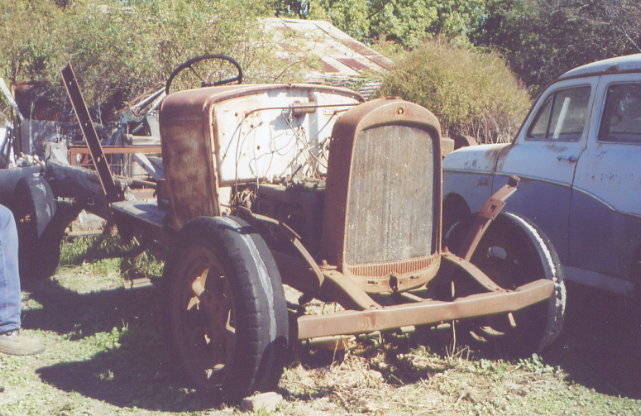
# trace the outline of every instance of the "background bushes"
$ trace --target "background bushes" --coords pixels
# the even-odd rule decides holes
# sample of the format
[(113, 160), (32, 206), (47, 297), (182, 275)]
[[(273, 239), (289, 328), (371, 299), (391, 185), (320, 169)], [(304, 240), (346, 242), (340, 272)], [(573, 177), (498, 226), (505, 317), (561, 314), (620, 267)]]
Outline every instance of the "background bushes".
[(420, 104), (431, 110), (439, 119), (445, 132), (451, 134), (456, 133), (473, 135), (485, 143), (510, 140), (518, 128), (530, 105), (529, 95), (523, 86), (509, 69), (504, 60), (494, 53), (482, 52), (470, 46), (457, 46), (445, 41), (427, 41), (420, 46), (406, 54), (397, 61), (396, 68), (384, 77), (381, 95), (399, 96), (403, 98)]
[[(635, 0), (12, 0), (0, 1), (0, 75), (8, 81), (49, 81), (54, 87), (46, 92), (56, 102), (67, 105), (59, 79), (59, 70), (68, 61), (73, 62), (90, 105), (101, 104), (104, 110), (120, 108), (130, 99), (161, 86), (173, 67), (188, 58), (203, 53), (224, 53), (240, 59), (249, 81), (301, 80), (300, 71), (305, 63), (296, 65), (273, 58), (269, 37), (258, 31), (257, 16), (274, 16), (325, 19), (362, 41), (380, 48), (398, 63), (400, 67), (386, 78), (384, 93), (398, 95), (420, 102), (435, 112), (449, 131), (480, 136), (485, 141), (505, 140), (514, 132), (527, 105), (527, 95), (499, 57), (504, 57), (533, 96), (547, 83), (570, 68), (599, 59), (641, 51), (641, 3)], [(0, 102), (0, 120), (4, 107)]]

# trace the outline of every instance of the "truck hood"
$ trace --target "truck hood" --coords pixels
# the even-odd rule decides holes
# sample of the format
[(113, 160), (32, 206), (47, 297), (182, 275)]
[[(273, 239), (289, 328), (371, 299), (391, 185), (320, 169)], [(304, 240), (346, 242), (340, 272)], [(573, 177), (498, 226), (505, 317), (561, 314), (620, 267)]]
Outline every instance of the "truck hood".
[(443, 161), (443, 170), (448, 171), (481, 172), (493, 172), (501, 155), (507, 152), (512, 144), (509, 143), (501, 143), (497, 144), (489, 144), (472, 146), (461, 148), (447, 155)]

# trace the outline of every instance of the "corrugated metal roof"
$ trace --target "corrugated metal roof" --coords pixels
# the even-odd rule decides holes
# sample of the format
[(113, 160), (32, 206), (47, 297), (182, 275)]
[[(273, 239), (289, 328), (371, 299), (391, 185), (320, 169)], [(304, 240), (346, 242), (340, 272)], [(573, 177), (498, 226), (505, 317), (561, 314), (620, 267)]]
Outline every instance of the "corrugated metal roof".
[(288, 19), (275, 18), (262, 18), (261, 21), (265, 28), (266, 32), (270, 33), (281, 49), (276, 52), (277, 56), (286, 59), (297, 59), (316, 58), (320, 61), (320, 65), (311, 67), (305, 75), (305, 82), (318, 82), (332, 85), (349, 86), (358, 85), (355, 89), (367, 96), (371, 95), (379, 86), (378, 82), (363, 79), (363, 74), (369, 72), (384, 72), (395, 66), (391, 60), (360, 42), (354, 39), (328, 22), (316, 20)]

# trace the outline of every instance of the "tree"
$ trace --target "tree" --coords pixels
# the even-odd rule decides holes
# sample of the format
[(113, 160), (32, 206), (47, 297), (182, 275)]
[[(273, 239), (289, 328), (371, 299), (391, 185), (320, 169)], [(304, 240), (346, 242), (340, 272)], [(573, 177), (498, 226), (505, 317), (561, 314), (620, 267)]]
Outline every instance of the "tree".
[(641, 44), (641, 6), (634, 0), (492, 0), (488, 5), (488, 16), (473, 37), (475, 44), (497, 48), (508, 60), (515, 71), (533, 90), (537, 90), (567, 70), (579, 65), (613, 56), (638, 52)]
[(246, 70), (246, 78), (250, 80), (272, 81), (285, 64), (273, 58), (270, 42), (260, 31), (256, 22), (257, 17), (269, 13), (271, 4), (268, 0), (221, 0), (214, 2), (207, 0), (76, 0), (67, 3), (62, 7), (50, 0), (14, 0), (0, 3), (0, 73), (8, 82), (33, 80), (47, 81), (56, 88), (51, 89), (61, 106), (66, 105), (64, 90), (61, 86), (59, 70), (68, 62), (72, 62), (79, 77), (89, 105), (101, 104), (108, 111), (120, 108), (130, 99), (161, 86), (173, 68), (190, 57), (206, 53), (222, 53), (236, 57)]
[(450, 37), (465, 37), (480, 24), (485, 11), (485, 0), (276, 0), (273, 6), (277, 15), (329, 20), (336, 26), (358, 39), (366, 41), (383, 40), (392, 40), (408, 47), (417, 46), (424, 38), (439, 35)]

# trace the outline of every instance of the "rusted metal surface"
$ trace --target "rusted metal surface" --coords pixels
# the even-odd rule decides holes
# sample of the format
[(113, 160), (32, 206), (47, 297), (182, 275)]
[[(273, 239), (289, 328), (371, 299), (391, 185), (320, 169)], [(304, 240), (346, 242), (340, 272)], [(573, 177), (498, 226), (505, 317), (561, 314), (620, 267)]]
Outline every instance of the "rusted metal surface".
[(336, 271), (329, 271), (325, 273), (325, 287), (322, 288), (328, 299), (338, 302), (346, 308), (362, 310), (381, 307), (380, 305), (366, 293), (356, 280), (341, 273)]
[(179, 263), (184, 267), (176, 272), (181, 279), (174, 283), (171, 298), (170, 319), (172, 323), (172, 334), (181, 357), (188, 357), (183, 368), (194, 382), (201, 384), (205, 382), (215, 384), (223, 381), (226, 374), (225, 370), (232, 360), (236, 347), (236, 322), (232, 317), (235, 312), (229, 280), (225, 267), (211, 250), (203, 246), (193, 245), (186, 250), (187, 261)]
[(325, 279), (323, 272), (313, 257), (304, 245), (302, 244), (300, 236), (290, 227), (285, 223), (269, 217), (251, 212), (248, 208), (239, 207), (237, 211), (238, 214), (252, 224), (259, 225), (263, 222), (268, 223), (274, 226), (285, 240), (289, 241), (291, 245), (298, 253), (302, 259), (306, 262), (308, 267), (312, 271), (315, 278), (314, 287), (311, 291), (315, 292), (319, 290), (323, 284)]
[(457, 319), (461, 319), (517, 311), (538, 302), (548, 299), (554, 291), (554, 284), (551, 280), (539, 279), (508, 292), (494, 292), (472, 295), (457, 299), (451, 302), (427, 301), (359, 311), (350, 311), (340, 312), (328, 315), (303, 316), (298, 318), (298, 338), (302, 339), (338, 335), (356, 334), (402, 327), (412, 325), (422, 325)]
[(347, 270), (352, 274), (361, 276), (378, 277), (388, 276), (392, 274), (398, 276), (409, 274), (417, 270), (421, 270), (432, 267), (435, 264), (438, 269), (438, 257), (420, 257), (415, 259), (404, 260), (400, 259), (396, 261), (376, 263), (372, 263), (354, 266), (348, 266)]
[[(440, 251), (441, 196), (440, 181), (440, 125), (431, 113), (420, 106), (396, 99), (381, 99), (366, 103), (346, 113), (336, 124), (333, 130), (328, 171), (323, 236), (323, 258), (330, 263), (338, 266), (339, 271), (373, 271), (375, 276), (380, 275), (382, 270), (371, 269), (367, 266), (391, 269), (398, 267), (409, 273), (415, 273)], [(362, 152), (360, 141), (367, 142), (368, 133), (387, 126), (400, 129), (392, 135), (398, 142), (391, 141), (385, 151), (381, 151), (377, 157), (381, 159), (358, 162)], [(400, 148), (413, 142), (417, 144), (410, 158), (414, 160), (409, 166), (422, 166), (418, 172), (404, 171), (400, 160), (407, 161), (408, 151), (396, 157), (392, 147)], [(376, 255), (372, 258), (367, 247), (360, 251), (359, 244), (368, 244), (371, 239), (376, 244), (386, 244), (373, 249)], [(391, 233), (395, 226), (393, 222), (404, 218), (403, 233)], [(394, 245), (402, 247), (414, 247), (408, 253), (395, 252)], [(396, 214), (389, 217), (389, 225), (380, 227), (386, 212)], [(405, 130), (416, 139), (405, 143)], [(376, 141), (385, 144), (385, 138), (381, 135)], [(403, 190), (399, 194), (397, 187), (392, 187), (395, 182)], [(413, 235), (411, 229), (427, 235)], [(386, 152), (395, 159), (385, 160)], [(367, 229), (371, 226), (378, 226), (377, 231)], [(398, 171), (402, 177), (392, 178)], [(357, 195), (362, 195), (361, 202)], [(411, 266), (418, 267), (412, 271)]]
[(483, 207), (475, 216), (473, 223), (461, 245), (456, 252), (463, 259), (469, 261), (472, 257), (485, 232), (493, 220), (498, 216), (505, 206), (507, 200), (516, 190), (519, 179), (513, 176), (508, 183), (498, 190), (488, 199)]
[(451, 253), (445, 252), (442, 256), (443, 260), (457, 268), (459, 268), (466, 272), (468, 276), (472, 277), (475, 281), (488, 291), (501, 292), (507, 290), (497, 284), (485, 273), (472, 263)]
[(422, 128), (398, 124), (391, 124), (363, 129), (356, 134), (352, 159), (347, 211), (345, 259), (346, 264), (355, 265), (410, 260), (434, 253), (434, 195), (433, 142), (426, 140), (427, 134)]
[[(133, 154), (137, 153), (148, 154), (161, 154), (161, 146), (102, 146), (103, 154)], [(81, 166), (85, 167), (90, 166), (91, 162), (89, 159), (91, 152), (89, 148), (84, 146), (70, 146), (68, 149), (68, 161), (73, 166)]]
[[(345, 89), (307, 85), (244, 85), (243, 84), (177, 92), (164, 99), (161, 109), (161, 131), (163, 139), (163, 157), (171, 203), (173, 227), (178, 228), (191, 218), (201, 215), (215, 216), (220, 214), (229, 201), (222, 188), (239, 184), (290, 178), (304, 166), (309, 168), (314, 161), (314, 168), (321, 172), (325, 169), (322, 162), (315, 163), (315, 159), (322, 159), (321, 147), (330, 134), (334, 122), (345, 108), (362, 101), (361, 95)], [(293, 110), (299, 111), (302, 107), (315, 107), (315, 112), (293, 114)], [(303, 100), (310, 105), (300, 105)]]
[[(488, 225), (516, 189), (513, 183), (497, 191), (481, 211), (458, 256), (442, 251), (441, 135), (439, 122), (433, 114), (418, 105), (392, 98), (363, 103), (362, 96), (344, 89), (306, 85), (238, 85), (181, 91), (165, 97), (160, 110), (160, 129), (166, 180), (159, 185), (159, 203), (112, 201), (109, 213), (126, 231), (167, 247), (179, 228), (195, 217), (233, 214), (246, 219), (240, 232), (251, 229), (262, 247), (250, 253), (254, 261), (269, 260), (273, 270), (260, 275), (261, 284), (273, 285), (266, 302), (273, 301), (281, 280), (303, 292), (296, 309), (300, 315), (311, 298), (340, 303), (347, 311), (317, 316), (298, 316), (298, 338), (303, 339), (363, 333), (517, 311), (551, 297), (556, 282), (543, 278), (512, 289), (501, 287), (469, 260)], [(227, 274), (228, 253), (212, 248), (208, 235), (199, 236), (204, 243), (188, 247), (173, 271), (180, 278), (173, 283), (171, 315), (173, 335), (184, 357), (198, 357), (185, 368), (196, 379), (221, 377), (236, 360), (236, 330), (245, 331), (234, 308)], [(460, 269), (489, 292), (458, 297), (449, 302), (421, 298), (408, 290), (426, 287), (438, 274), (444, 263)], [(97, 165), (106, 164), (103, 153), (156, 152), (156, 146), (138, 146), (101, 149), (93, 130), (85, 133)], [(84, 132), (92, 126), (87, 114), (78, 114)], [(189, 228), (181, 234), (187, 243), (195, 233)], [(101, 178), (115, 179), (98, 166)], [(72, 158), (87, 152), (73, 147)], [(323, 223), (323, 232), (309, 225)], [(309, 203), (319, 205), (319, 210), (308, 209)], [(221, 225), (234, 217), (220, 217)], [(319, 240), (321, 244), (306, 244), (311, 239)], [(109, 196), (108, 183), (101, 188)], [(342, 61), (359, 66), (347, 57)], [(72, 78), (69, 89), (78, 87)], [(408, 303), (385, 306), (403, 300)]]
[[(327, 21), (273, 18), (263, 18), (261, 21), (265, 29), (274, 40), (276, 46), (275, 55), (288, 62), (299, 62), (302, 67), (301, 71), (305, 82), (316, 82), (329, 85), (342, 86), (353, 84), (357, 81), (359, 86), (357, 90), (365, 96), (370, 97), (381, 85), (379, 81), (363, 78), (365, 72), (379, 73), (392, 69), (394, 65), (393, 61), (376, 51), (359, 42), (337, 28)], [(320, 61), (320, 66), (312, 64), (316, 61)]]
[(92, 158), (97, 171), (102, 188), (107, 200), (112, 201), (121, 200), (123, 197), (122, 191), (117, 187), (112, 175), (110, 168), (103, 153), (100, 142), (94, 127), (88, 110), (85, 102), (83, 98), (71, 64), (69, 64), (63, 68), (62, 73), (64, 84), (78, 120), (84, 138), (91, 152)]
[(337, 58), (337, 60), (345, 65), (346, 65), (356, 71), (360, 71), (366, 69), (368, 69), (367, 65), (361, 63), (357, 60), (352, 58)]

